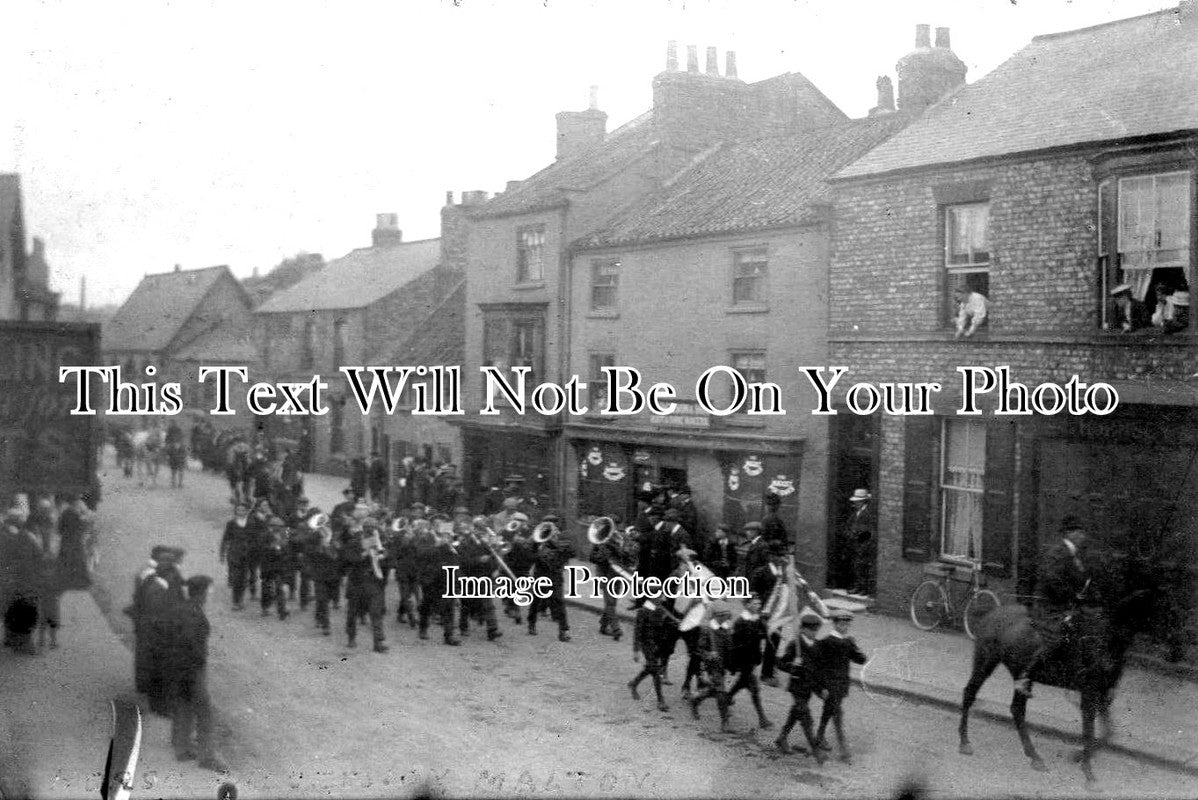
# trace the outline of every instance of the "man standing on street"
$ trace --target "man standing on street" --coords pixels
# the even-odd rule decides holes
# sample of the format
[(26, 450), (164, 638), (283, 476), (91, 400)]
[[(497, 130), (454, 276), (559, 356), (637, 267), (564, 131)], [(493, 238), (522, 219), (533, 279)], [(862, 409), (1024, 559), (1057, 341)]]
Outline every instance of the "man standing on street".
[(198, 575), (186, 580), (187, 598), (174, 612), (175, 625), (171, 653), (173, 706), (172, 743), (177, 759), (183, 761), (199, 757), (199, 766), (219, 772), (227, 771), (227, 767), (216, 754), (214, 744), (214, 727), (211, 703), (207, 688), (206, 664), (210, 626), (203, 609), (212, 580), (208, 576)]

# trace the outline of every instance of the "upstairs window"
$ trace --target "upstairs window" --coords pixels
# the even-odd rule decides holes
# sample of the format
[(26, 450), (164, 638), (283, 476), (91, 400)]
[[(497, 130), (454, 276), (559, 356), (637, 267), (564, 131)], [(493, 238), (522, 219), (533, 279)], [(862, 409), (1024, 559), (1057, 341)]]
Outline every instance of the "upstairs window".
[[(989, 202), (947, 205), (944, 209), (944, 243), (946, 278), (946, 302), (952, 324), (959, 329), (976, 330), (973, 318), (981, 307), (988, 306), (990, 298), (989, 280), (990, 258), (989, 229)], [(962, 307), (964, 306), (967, 318), (962, 321)], [(981, 295), (984, 301), (973, 296)], [(985, 311), (981, 319), (985, 321)]]
[(604, 367), (614, 367), (616, 363), (615, 355), (611, 353), (591, 353), (589, 357), (588, 389), (589, 395), (589, 402), (588, 407), (589, 411), (596, 413), (606, 407), (607, 399), (607, 375), (602, 371)]
[(345, 365), (346, 335), (346, 320), (339, 319), (334, 321), (333, 334), (333, 365), (336, 370)]
[(620, 266), (620, 260), (598, 260), (592, 262), (591, 305), (591, 311), (611, 311), (616, 309)]
[(302, 340), (301, 343), (300, 368), (310, 370), (315, 368), (315, 319), (311, 316), (307, 316), (304, 320)]
[(537, 282), (544, 279), (544, 265), (545, 229), (543, 225), (520, 228), (517, 232), (517, 283)]
[(1129, 176), (1105, 180), (1099, 187), (1099, 251), (1103, 304), (1101, 322), (1105, 330), (1175, 333), (1188, 329), (1189, 291), (1192, 280), (1191, 252), (1192, 176), (1189, 171), (1173, 171), (1156, 174)]
[(755, 248), (733, 252), (733, 305), (764, 305), (766, 301), (766, 280), (768, 265), (768, 252), (766, 248)]

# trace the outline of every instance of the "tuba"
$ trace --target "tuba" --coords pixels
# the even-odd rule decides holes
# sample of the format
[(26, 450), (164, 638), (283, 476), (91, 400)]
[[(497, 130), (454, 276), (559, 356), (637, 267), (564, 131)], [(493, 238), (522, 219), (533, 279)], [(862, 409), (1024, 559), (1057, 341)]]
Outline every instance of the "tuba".
[(617, 537), (615, 544), (619, 546), (621, 534), (617, 529), (615, 523), (610, 517), (597, 517), (590, 524), (587, 531), (587, 539), (594, 545), (603, 545), (611, 541), (613, 536)]
[(524, 526), (524, 521), (513, 519), (508, 522), (504, 527), (504, 532), (512, 536), (513, 536), (519, 533)]
[(537, 544), (542, 544), (556, 539), (560, 531), (557, 526), (550, 522), (542, 522), (533, 529), (531, 540)]
[(314, 531), (328, 526), (330, 521), (329, 515), (322, 512), (311, 515), (306, 521), (306, 524), (310, 529)]

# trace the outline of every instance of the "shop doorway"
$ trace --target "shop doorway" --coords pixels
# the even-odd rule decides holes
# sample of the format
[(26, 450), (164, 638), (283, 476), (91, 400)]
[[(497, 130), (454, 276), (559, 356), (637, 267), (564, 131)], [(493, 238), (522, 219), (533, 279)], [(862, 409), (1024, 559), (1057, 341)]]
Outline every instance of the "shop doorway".
[(826, 581), (827, 586), (841, 586), (851, 575), (851, 566), (846, 562), (849, 555), (841, 540), (841, 535), (852, 509), (848, 499), (856, 488), (864, 488), (876, 495), (878, 458), (880, 437), (880, 415), (855, 415), (840, 408), (840, 413), (830, 418), (830, 459), (828, 509)]

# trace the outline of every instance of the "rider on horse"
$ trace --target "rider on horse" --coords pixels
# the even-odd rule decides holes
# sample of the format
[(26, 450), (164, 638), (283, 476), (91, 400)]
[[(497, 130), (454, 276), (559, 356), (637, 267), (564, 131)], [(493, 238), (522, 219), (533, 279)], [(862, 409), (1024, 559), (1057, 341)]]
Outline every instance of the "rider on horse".
[(1053, 655), (1069, 638), (1072, 615), (1091, 591), (1091, 572), (1083, 549), (1088, 535), (1084, 527), (1076, 517), (1066, 515), (1061, 525), (1061, 540), (1047, 551), (1039, 571), (1036, 600), (1032, 612), (1033, 622), (1041, 638), (1041, 644), (1016, 681), (1016, 691), (1031, 696), (1031, 676), (1033, 669)]

